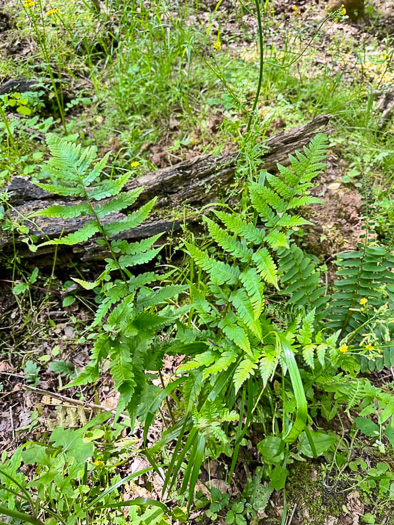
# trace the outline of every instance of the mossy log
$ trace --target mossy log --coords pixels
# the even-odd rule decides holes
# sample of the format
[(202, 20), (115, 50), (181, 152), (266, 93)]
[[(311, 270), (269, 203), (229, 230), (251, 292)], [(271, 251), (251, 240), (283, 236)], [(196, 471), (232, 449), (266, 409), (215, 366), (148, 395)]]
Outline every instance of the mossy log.
[[(208, 155), (196, 157), (167, 168), (148, 173), (136, 179), (130, 180), (123, 191), (144, 187), (137, 203), (138, 207), (156, 196), (158, 200), (152, 217), (139, 227), (123, 233), (120, 237), (132, 240), (138, 240), (159, 233), (167, 233), (179, 230), (185, 221), (198, 223), (196, 211), (206, 204), (213, 203), (226, 196), (226, 190), (233, 181), (239, 154), (226, 152), (218, 156)], [(15, 177), (7, 188), (11, 213), (13, 220), (22, 221), (29, 229), (29, 234), (38, 237), (38, 243), (76, 231), (89, 219), (85, 217), (66, 220), (62, 219), (34, 218), (34, 222), (27, 219), (29, 215), (50, 205), (58, 204), (77, 203), (73, 199), (62, 200), (58, 197), (48, 193), (21, 177)], [(278, 134), (266, 142), (260, 161), (261, 167), (269, 170), (275, 170), (277, 163), (287, 164), (289, 155), (302, 148), (319, 132), (326, 131), (331, 115), (323, 115), (302, 126)], [(32, 258), (37, 266), (52, 266), (54, 246), (46, 246), (34, 252), (28, 250), (23, 239), (27, 235), (18, 235), (16, 230), (12, 236), (9, 231), (0, 230), (0, 247), (4, 258), (14, 254), (14, 248), (25, 258)], [(87, 266), (94, 261), (102, 261), (105, 255), (103, 247), (93, 239), (84, 244), (71, 247), (60, 246), (57, 255), (57, 265), (67, 266), (72, 262), (82, 263)], [(107, 222), (117, 221), (125, 216), (121, 213), (116, 213), (105, 218)], [(185, 205), (188, 211), (185, 215)]]

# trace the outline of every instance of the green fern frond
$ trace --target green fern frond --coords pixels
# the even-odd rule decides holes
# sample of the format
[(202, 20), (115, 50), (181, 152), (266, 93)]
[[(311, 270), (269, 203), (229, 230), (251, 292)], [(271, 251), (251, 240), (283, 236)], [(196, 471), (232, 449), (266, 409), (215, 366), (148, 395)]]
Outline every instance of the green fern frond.
[(312, 204), (322, 204), (323, 202), (322, 200), (316, 197), (310, 196), (302, 196), (300, 197), (296, 197), (290, 200), (289, 204), (288, 205), (288, 209), (296, 209), (302, 207), (308, 206)]
[(272, 377), (279, 362), (279, 356), (273, 345), (269, 345), (264, 347), (263, 346), (262, 355), (259, 361), (259, 369), (261, 377), (262, 378), (264, 387), (266, 386), (270, 378)]
[(104, 224), (103, 229), (106, 236), (110, 238), (123, 232), (134, 228), (138, 226), (147, 219), (150, 213), (157, 200), (158, 199), (154, 198), (136, 211), (129, 214), (123, 219), (119, 221), (108, 224)]
[(278, 289), (278, 282), (277, 269), (274, 261), (272, 257), (266, 248), (262, 248), (254, 253), (252, 258), (256, 265), (258, 271), (266, 282), (273, 285)]
[(244, 262), (248, 263), (253, 255), (253, 251), (242, 243), (238, 241), (233, 237), (227, 233), (214, 222), (206, 217), (205, 221), (207, 222), (209, 231), (212, 237), (219, 246), (225, 251)]
[(236, 369), (234, 373), (233, 379), (236, 392), (238, 392), (241, 387), (244, 383), (248, 379), (253, 375), (254, 375), (255, 371), (258, 367), (257, 363), (261, 354), (257, 353), (256, 352), (253, 356), (249, 356), (242, 360)]
[(110, 357), (110, 369), (115, 385), (115, 387), (120, 394), (120, 398), (118, 406), (118, 410), (123, 410), (130, 402), (135, 390), (136, 384), (135, 375), (133, 371), (134, 365), (132, 357), (128, 345), (124, 344), (115, 344), (114, 342), (113, 350)]
[(279, 227), (288, 229), (296, 227), (298, 227), (309, 224), (313, 224), (311, 222), (299, 216), (294, 215), (292, 216), (286, 213), (285, 213), (280, 217), (278, 219), (275, 223), (275, 227), (277, 228)]
[(280, 248), (289, 248), (288, 241), (286, 236), (285, 233), (279, 231), (275, 229), (271, 230), (265, 238), (265, 242), (270, 246), (270, 248), (276, 251)]
[(209, 367), (212, 363), (218, 359), (218, 354), (208, 350), (198, 355), (193, 359), (182, 365), (176, 370), (179, 372), (183, 372), (191, 370), (202, 367)]
[(316, 345), (312, 344), (306, 344), (302, 349), (302, 353), (305, 363), (313, 369), (314, 369), (314, 362)]
[(258, 319), (262, 312), (264, 304), (264, 296), (263, 298), (264, 285), (257, 271), (253, 268), (248, 268), (240, 274), (240, 279), (246, 291), (249, 296), (253, 309), (254, 313), (254, 319)]
[(266, 200), (263, 196), (260, 190), (263, 187), (259, 184), (252, 182), (248, 186), (250, 199), (253, 206), (263, 220), (270, 226), (274, 225), (277, 216), (275, 212), (271, 208), (268, 204)]
[(309, 143), (308, 147), (306, 146), (303, 147), (304, 154), (297, 151), (295, 157), (291, 156), (289, 158), (291, 163), (291, 167), (298, 173), (302, 173), (301, 182), (309, 182), (324, 170), (327, 165), (323, 162), (327, 156), (328, 148), (328, 139), (326, 135), (322, 134), (317, 134)]
[[(83, 188), (79, 187), (78, 185), (70, 187), (67, 186), (44, 183), (35, 182), (35, 185), (39, 187), (49, 193), (58, 195), (62, 196), (77, 197), (83, 197)], [(39, 213), (37, 211), (36, 216), (39, 216)]]
[[(93, 147), (82, 148), (80, 144), (76, 144), (54, 134), (48, 134), (46, 138), (49, 149), (51, 153), (51, 157), (44, 165), (40, 177), (50, 178), (55, 184), (64, 187), (68, 186), (73, 187), (78, 186), (83, 190), (81, 179), (85, 174), (95, 159), (97, 154), (97, 149)], [(84, 195), (81, 192), (80, 196)]]
[(58, 239), (56, 239), (42, 243), (40, 246), (53, 245), (66, 245), (71, 246), (85, 242), (88, 240), (101, 230), (100, 229), (96, 221), (90, 221), (81, 228), (76, 231)]
[(182, 285), (169, 285), (158, 290), (152, 291), (145, 290), (144, 294), (140, 293), (137, 300), (137, 306), (140, 308), (151, 308), (167, 301), (175, 298), (188, 289), (188, 286)]
[(301, 327), (298, 332), (297, 338), (298, 342), (302, 345), (307, 345), (311, 343), (312, 339), (312, 335), (314, 330), (314, 326), (316, 310), (314, 309), (303, 318)]
[(260, 340), (262, 336), (262, 331), (261, 326), (259, 322), (255, 317), (255, 312), (252, 304), (247, 293), (243, 289), (239, 289), (232, 293), (229, 299), (235, 307), (238, 313), (238, 317), (249, 329), (256, 337)]
[(386, 302), (388, 297), (393, 301), (394, 295), (390, 288), (394, 283), (394, 256), (387, 247), (373, 246), (367, 246), (357, 251), (343, 253), (338, 255), (339, 276), (342, 278), (334, 283), (334, 292), (327, 315), (330, 320), (328, 326), (341, 331), (341, 337), (355, 331), (366, 322), (368, 318), (366, 312), (361, 309), (360, 300), (367, 299), (369, 305), (378, 308)]
[(120, 268), (121, 269), (129, 268), (135, 266), (146, 264), (154, 259), (158, 254), (161, 251), (162, 247), (158, 247), (150, 250), (132, 255), (121, 255), (117, 261), (110, 260), (108, 264), (108, 269), (115, 270)]
[(216, 361), (216, 362), (204, 370), (203, 375), (204, 379), (210, 376), (227, 370), (230, 366), (232, 364), (237, 360), (238, 354), (235, 350), (228, 350), (223, 352), (220, 357)]
[(133, 255), (144, 252), (150, 249), (157, 241), (157, 240), (164, 234), (160, 233), (156, 235), (139, 241), (133, 242), (129, 242), (125, 240), (116, 240), (111, 242), (112, 250), (113, 248), (114, 253), (121, 253), (124, 255)]
[(319, 309), (328, 301), (328, 297), (324, 296), (325, 292), (325, 288), (319, 285), (320, 275), (316, 267), (311, 258), (304, 253), (300, 248), (293, 244), (289, 249), (279, 251), (279, 266), (281, 277), (281, 281), (284, 285), (283, 294), (289, 295), (289, 303), (306, 307), (309, 309)]
[(227, 283), (230, 284), (235, 284), (239, 278), (240, 272), (238, 267), (229, 265), (220, 261), (217, 261), (205, 253), (189, 243), (185, 243), (186, 246), (191, 256), (195, 260), (197, 265), (207, 272), (210, 276), (211, 280), (218, 285)]
[(113, 213), (118, 212), (132, 206), (136, 201), (144, 188), (138, 188), (121, 194), (104, 204), (99, 205), (94, 207), (97, 217), (100, 219), (104, 217), (109, 214)]
[(220, 322), (218, 326), (224, 333), (228, 338), (228, 339), (234, 343), (248, 354), (252, 355), (250, 342), (248, 334), (246, 330), (237, 324), (237, 320), (235, 315), (230, 311)]
[(87, 192), (90, 199), (97, 201), (99, 201), (105, 198), (118, 195), (130, 178), (130, 174), (127, 173), (117, 179), (104, 181), (99, 185), (97, 187), (89, 188)]
[(230, 214), (223, 212), (219, 211), (215, 211), (215, 215), (222, 221), (230, 232), (244, 239), (248, 242), (258, 245), (263, 244), (265, 236), (265, 231), (256, 227), (250, 222), (246, 222), (237, 215), (235, 214)]
[(269, 173), (265, 173), (266, 178), (269, 183), (284, 200), (289, 201), (291, 200), (295, 193), (294, 187), (297, 183), (297, 178), (294, 176), (291, 181), (286, 180), (286, 182), (279, 177)]
[(47, 207), (44, 209), (29, 215), (29, 218), (39, 217), (60, 218), (68, 219), (87, 215), (91, 214), (92, 210), (90, 204), (85, 202), (84, 202), (73, 205), (55, 205)]

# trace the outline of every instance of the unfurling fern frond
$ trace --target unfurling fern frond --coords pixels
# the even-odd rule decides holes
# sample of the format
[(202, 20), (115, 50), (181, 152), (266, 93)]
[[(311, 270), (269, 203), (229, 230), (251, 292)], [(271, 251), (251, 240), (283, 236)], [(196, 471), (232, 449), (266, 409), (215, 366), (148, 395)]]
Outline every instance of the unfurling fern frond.
[(339, 254), (337, 264), (339, 268), (337, 275), (342, 278), (335, 282), (331, 303), (327, 313), (329, 320), (328, 326), (341, 331), (341, 337), (359, 330), (368, 320), (368, 313), (363, 306), (364, 302), (375, 308), (379, 308), (388, 301), (394, 301), (394, 256), (387, 247), (373, 246), (365, 246), (356, 251)]

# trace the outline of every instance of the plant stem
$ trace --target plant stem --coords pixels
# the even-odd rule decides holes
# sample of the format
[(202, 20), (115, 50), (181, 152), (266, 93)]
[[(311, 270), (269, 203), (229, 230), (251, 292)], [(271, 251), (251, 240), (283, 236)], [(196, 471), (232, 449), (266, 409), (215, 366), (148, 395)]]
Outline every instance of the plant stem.
[(21, 521), (23, 523), (30, 523), (34, 525), (43, 525), (45, 524), (41, 521), (29, 515), (22, 512), (20, 512), (14, 509), (10, 509), (1, 505), (0, 506), (0, 514), (14, 518)]
[(264, 70), (264, 46), (263, 31), (261, 13), (260, 7), (259, 0), (255, 0), (255, 3), (257, 11), (257, 15), (259, 36), (260, 60), (259, 79), (256, 94), (253, 106), (247, 125), (246, 134), (250, 133), (251, 126), (253, 121), (259, 98), (261, 90)]

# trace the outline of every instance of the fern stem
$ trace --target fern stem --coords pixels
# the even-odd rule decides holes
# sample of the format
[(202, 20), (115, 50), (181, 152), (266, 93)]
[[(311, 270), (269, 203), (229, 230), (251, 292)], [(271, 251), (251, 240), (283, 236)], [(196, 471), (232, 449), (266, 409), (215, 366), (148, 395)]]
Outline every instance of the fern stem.
[(123, 270), (120, 266), (118, 259), (114, 251), (113, 251), (111, 243), (105, 232), (104, 228), (102, 226), (98, 215), (91, 201), (89, 194), (86, 189), (85, 185), (80, 175), (76, 169), (77, 175), (80, 181), (81, 186), (82, 186), (85, 198), (88, 203), (92, 213), (94, 215), (97, 225), (105, 243), (112, 257), (116, 264), (124, 282), (127, 286), (128, 282), (127, 277), (130, 278), (131, 274), (127, 269)]
[(264, 47), (263, 30), (261, 12), (259, 2), (259, 0), (255, 0), (255, 3), (257, 11), (257, 16), (259, 36), (260, 60), (259, 77), (257, 89), (253, 106), (247, 125), (246, 134), (249, 134), (254, 117), (260, 95), (262, 84), (264, 69)]

